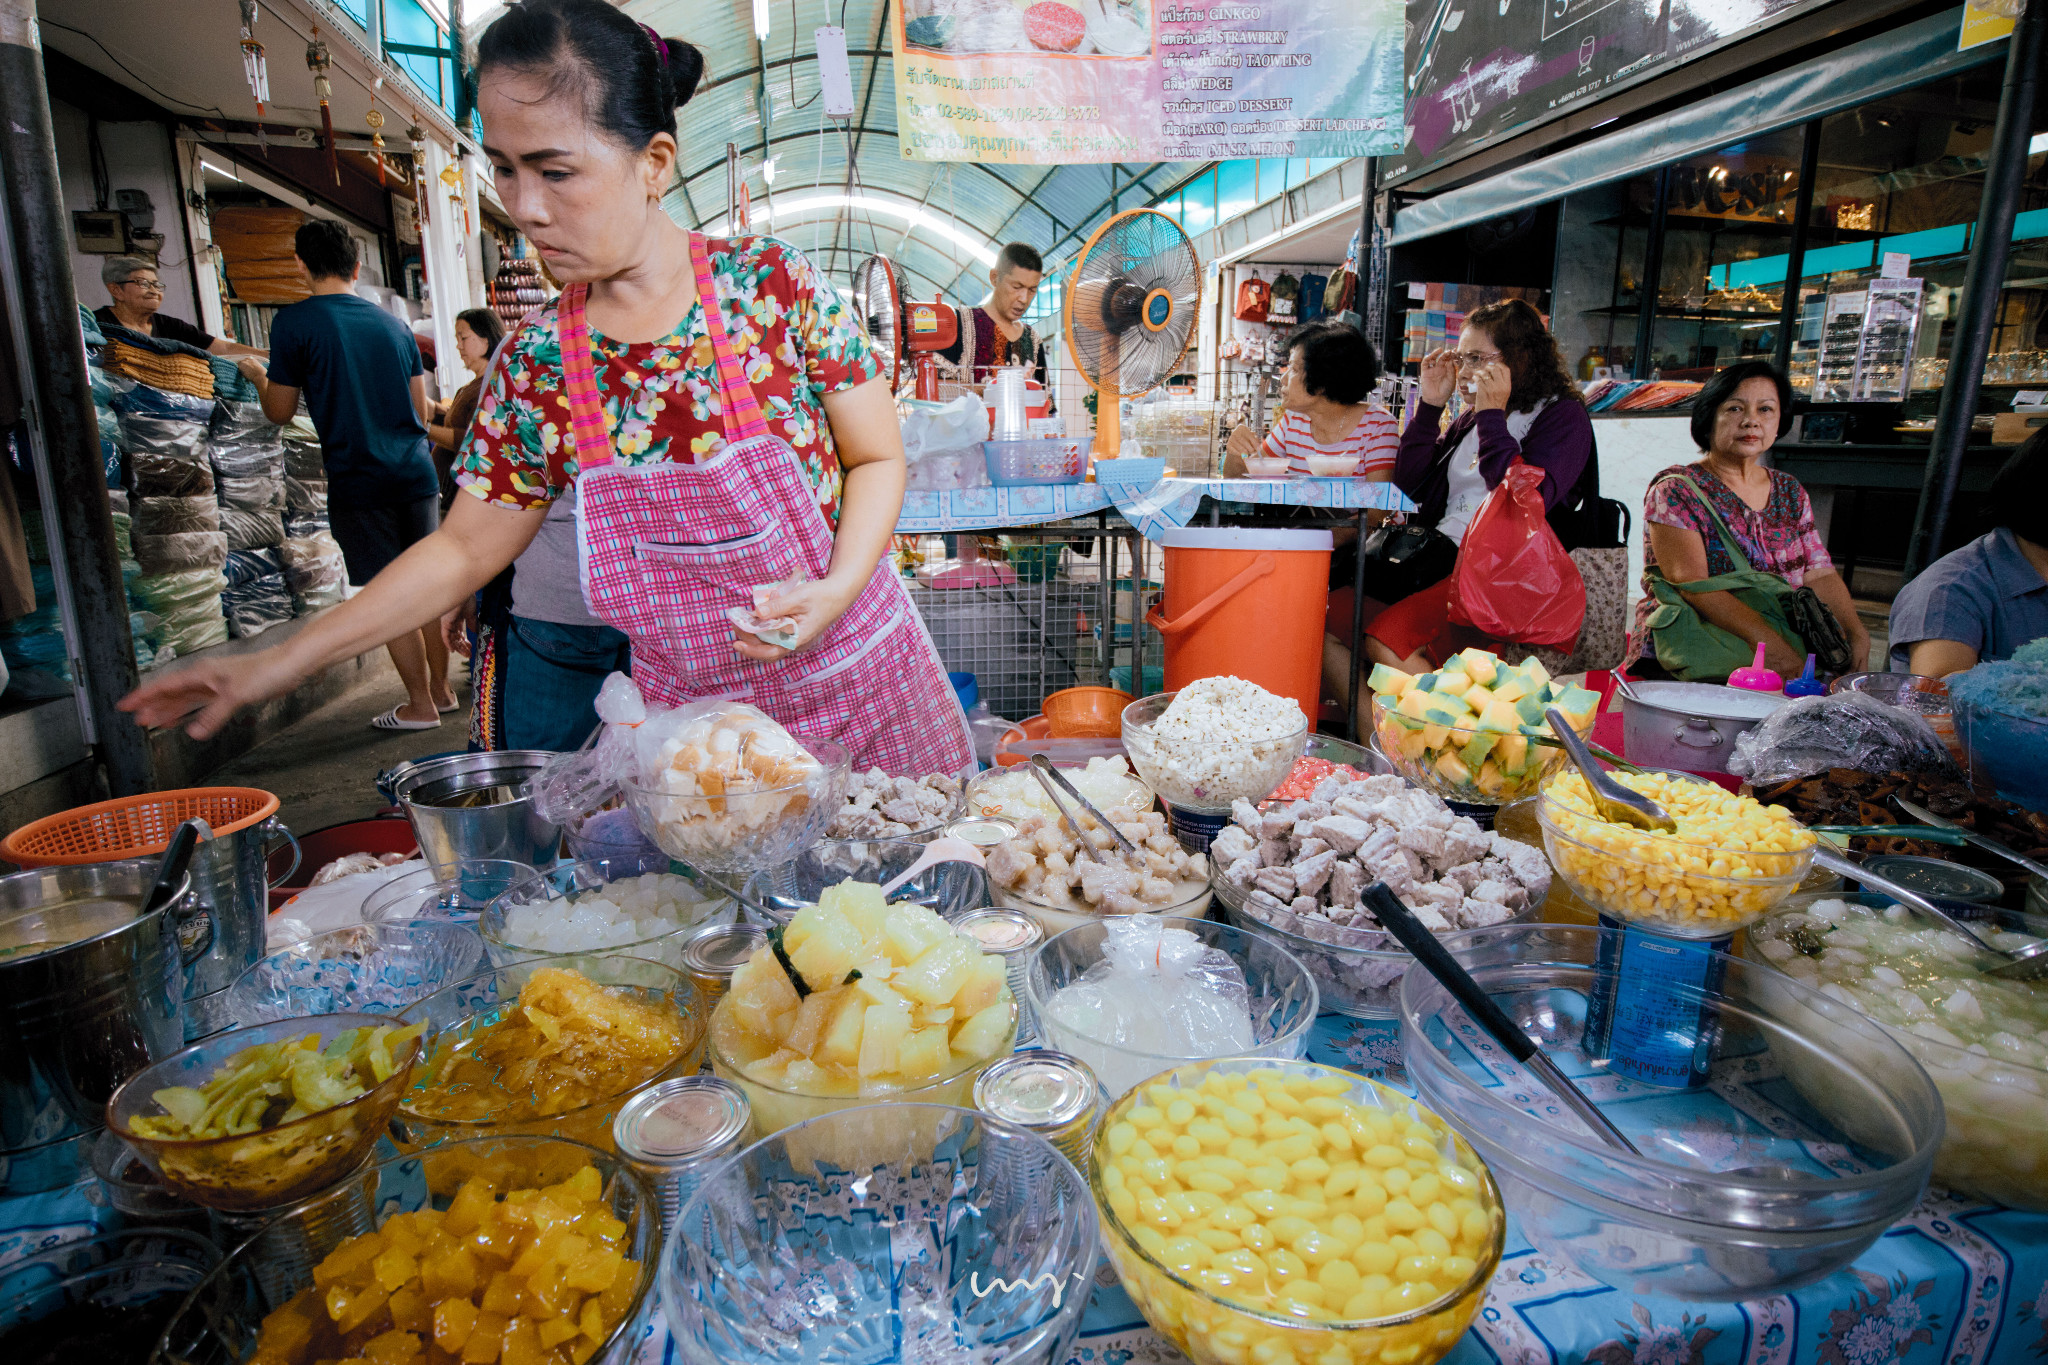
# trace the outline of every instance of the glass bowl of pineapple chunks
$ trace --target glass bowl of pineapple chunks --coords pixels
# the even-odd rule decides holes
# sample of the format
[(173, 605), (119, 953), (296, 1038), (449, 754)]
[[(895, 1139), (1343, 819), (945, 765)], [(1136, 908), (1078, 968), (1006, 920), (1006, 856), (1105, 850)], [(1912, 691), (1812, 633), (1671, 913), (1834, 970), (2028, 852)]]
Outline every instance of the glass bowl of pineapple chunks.
[(741, 1087), (752, 1104), (755, 1135), (763, 1136), (840, 1109), (901, 1099), (971, 1108), (974, 1081), (990, 1062), (1011, 1052), (1016, 1041), (1017, 1007), (1007, 985), (1006, 963), (921, 904), (885, 902), (873, 883), (845, 882), (825, 889), (816, 904), (802, 908), (738, 969), (711, 1017), (709, 1052), (713, 1072)]
[(170, 1190), (193, 1203), (234, 1213), (271, 1208), (322, 1189), (361, 1163), (395, 1112), (422, 1056), (421, 1036), (390, 1017), (362, 1012), (287, 1019), (218, 1034), (135, 1073), (107, 1101), (107, 1123)]
[(564, 1137), (608, 1148), (613, 1117), (629, 1097), (657, 1081), (698, 1072), (703, 1056), (706, 1003), (693, 982), (674, 966), (623, 954), (546, 957), (482, 973), (409, 1005), (400, 1018), (427, 1024), (427, 1055), (391, 1120), (392, 1136), (402, 1149), (415, 1150), (458, 1139), (517, 1133)]
[[(659, 1212), (650, 1187), (609, 1152), (557, 1138), (513, 1137), (467, 1140), (369, 1167), (315, 1198), (290, 1208), (232, 1253), (185, 1300), (166, 1328), (155, 1359), (197, 1365), (310, 1365), (323, 1360), (358, 1359), (392, 1365), (489, 1360), (501, 1365), (622, 1365), (631, 1359), (654, 1313), (652, 1288), (660, 1246)], [(362, 1230), (336, 1243), (308, 1236), (314, 1230)]]

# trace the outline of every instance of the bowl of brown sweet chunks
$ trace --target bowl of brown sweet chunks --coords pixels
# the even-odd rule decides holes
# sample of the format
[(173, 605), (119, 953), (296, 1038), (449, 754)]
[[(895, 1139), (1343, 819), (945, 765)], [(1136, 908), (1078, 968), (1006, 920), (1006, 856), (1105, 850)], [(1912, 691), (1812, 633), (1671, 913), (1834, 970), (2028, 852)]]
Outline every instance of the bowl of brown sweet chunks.
[[(1996, 798), (1979, 795), (1963, 782), (1900, 772), (1873, 773), (1836, 767), (1820, 774), (1759, 787), (1753, 793), (1760, 802), (1786, 806), (1803, 825), (1913, 825), (1919, 823), (1894, 803), (1899, 796), (2037, 860), (2048, 861), (2048, 817)], [(1900, 836), (1857, 836), (1850, 841), (1854, 851), (1871, 855), (1909, 855), (1945, 859), (1987, 872), (2005, 884), (2008, 902), (2017, 906), (2025, 895), (2029, 874), (2015, 864), (1968, 844), (1958, 847)]]

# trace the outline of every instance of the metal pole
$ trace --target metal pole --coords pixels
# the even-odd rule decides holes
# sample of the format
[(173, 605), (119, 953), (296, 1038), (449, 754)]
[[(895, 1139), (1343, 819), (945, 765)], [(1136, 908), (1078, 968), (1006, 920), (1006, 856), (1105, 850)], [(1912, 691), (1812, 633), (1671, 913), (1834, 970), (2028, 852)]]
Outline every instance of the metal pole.
[(1633, 377), (1640, 380), (1651, 378), (1655, 367), (1654, 350), (1655, 315), (1660, 288), (1664, 236), (1670, 190), (1670, 169), (1660, 168), (1653, 183), (1655, 198), (1645, 245), (1644, 268), (1639, 284), (1639, 309)]
[(1813, 120), (1805, 125), (1800, 164), (1796, 186), (1797, 199), (1782, 302), (1774, 362), (1781, 373), (1789, 373), (1789, 365), (1799, 323), (1804, 256), (1809, 235), (1817, 172), (1820, 138), (1820, 120)]
[(1365, 163), (1359, 233), (1359, 287), (1367, 291), (1358, 310), (1364, 319), (1364, 335), (1381, 359), (1383, 370), (1387, 367), (1386, 342), (1387, 305), (1390, 282), (1387, 278), (1385, 253), (1377, 248), (1376, 237), (1378, 226), (1377, 204), (1379, 157), (1367, 157)]
[(137, 683), (127, 601), (117, 556), (71, 268), (70, 246), (37, 31), (34, 0), (0, 0), (0, 197), (4, 197), (11, 259), (0, 273), (8, 288), (10, 325), (19, 328), (19, 353), (35, 360), (26, 365), (27, 431), (41, 452), (52, 498), (47, 511), (57, 530), (54, 561), (66, 565), (78, 630), (72, 642), (74, 678), (82, 685), (84, 718), (115, 797), (147, 792), (154, 782), (146, 734), (115, 706)]
[(1938, 556), (1950, 516), (2005, 281), (2013, 225), (2025, 178), (2044, 27), (2048, 27), (2048, 3), (2036, 0), (2020, 15), (2010, 39), (2005, 78), (1992, 146), (1962, 288), (1949, 367), (1942, 391), (1914, 529), (1906, 557), (1904, 575), (1909, 581)]

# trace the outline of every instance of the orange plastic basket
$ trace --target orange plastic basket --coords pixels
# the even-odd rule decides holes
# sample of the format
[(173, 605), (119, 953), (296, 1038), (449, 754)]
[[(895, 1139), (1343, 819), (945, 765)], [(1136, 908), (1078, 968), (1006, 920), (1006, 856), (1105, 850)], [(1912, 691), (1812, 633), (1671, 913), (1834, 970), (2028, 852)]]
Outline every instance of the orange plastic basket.
[(1098, 686), (1080, 686), (1053, 693), (1044, 699), (1042, 711), (1049, 725), (1050, 736), (1054, 738), (1120, 738), (1122, 712), (1135, 698), (1120, 690)]
[(47, 817), (19, 828), (0, 843), (0, 856), (24, 868), (85, 864), (153, 856), (162, 853), (177, 825), (188, 819), (204, 819), (218, 837), (265, 821), (280, 808), (279, 797), (257, 788), (215, 787), (169, 791), (103, 801)]

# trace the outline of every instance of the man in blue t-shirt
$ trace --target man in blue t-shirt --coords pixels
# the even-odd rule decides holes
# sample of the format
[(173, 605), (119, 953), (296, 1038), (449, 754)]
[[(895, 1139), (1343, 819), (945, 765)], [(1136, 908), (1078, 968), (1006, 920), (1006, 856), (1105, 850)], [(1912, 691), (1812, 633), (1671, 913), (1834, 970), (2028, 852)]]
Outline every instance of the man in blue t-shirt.
[[(310, 284), (311, 297), (278, 312), (271, 326), (269, 370), (251, 358), (239, 366), (257, 386), (266, 417), (281, 424), (294, 418), (302, 391), (320, 438), (329, 488), (329, 520), (353, 584), (364, 585), (438, 526), (439, 487), (425, 426), (430, 411), (425, 370), (415, 338), (396, 317), (353, 292), (359, 269), (357, 242), (339, 222), (316, 220), (301, 225), (294, 240), (297, 263)], [(433, 729), (458, 704), (447, 682), (448, 654), (440, 630), (413, 631), (386, 644), (409, 698), (372, 722), (380, 730)]]

